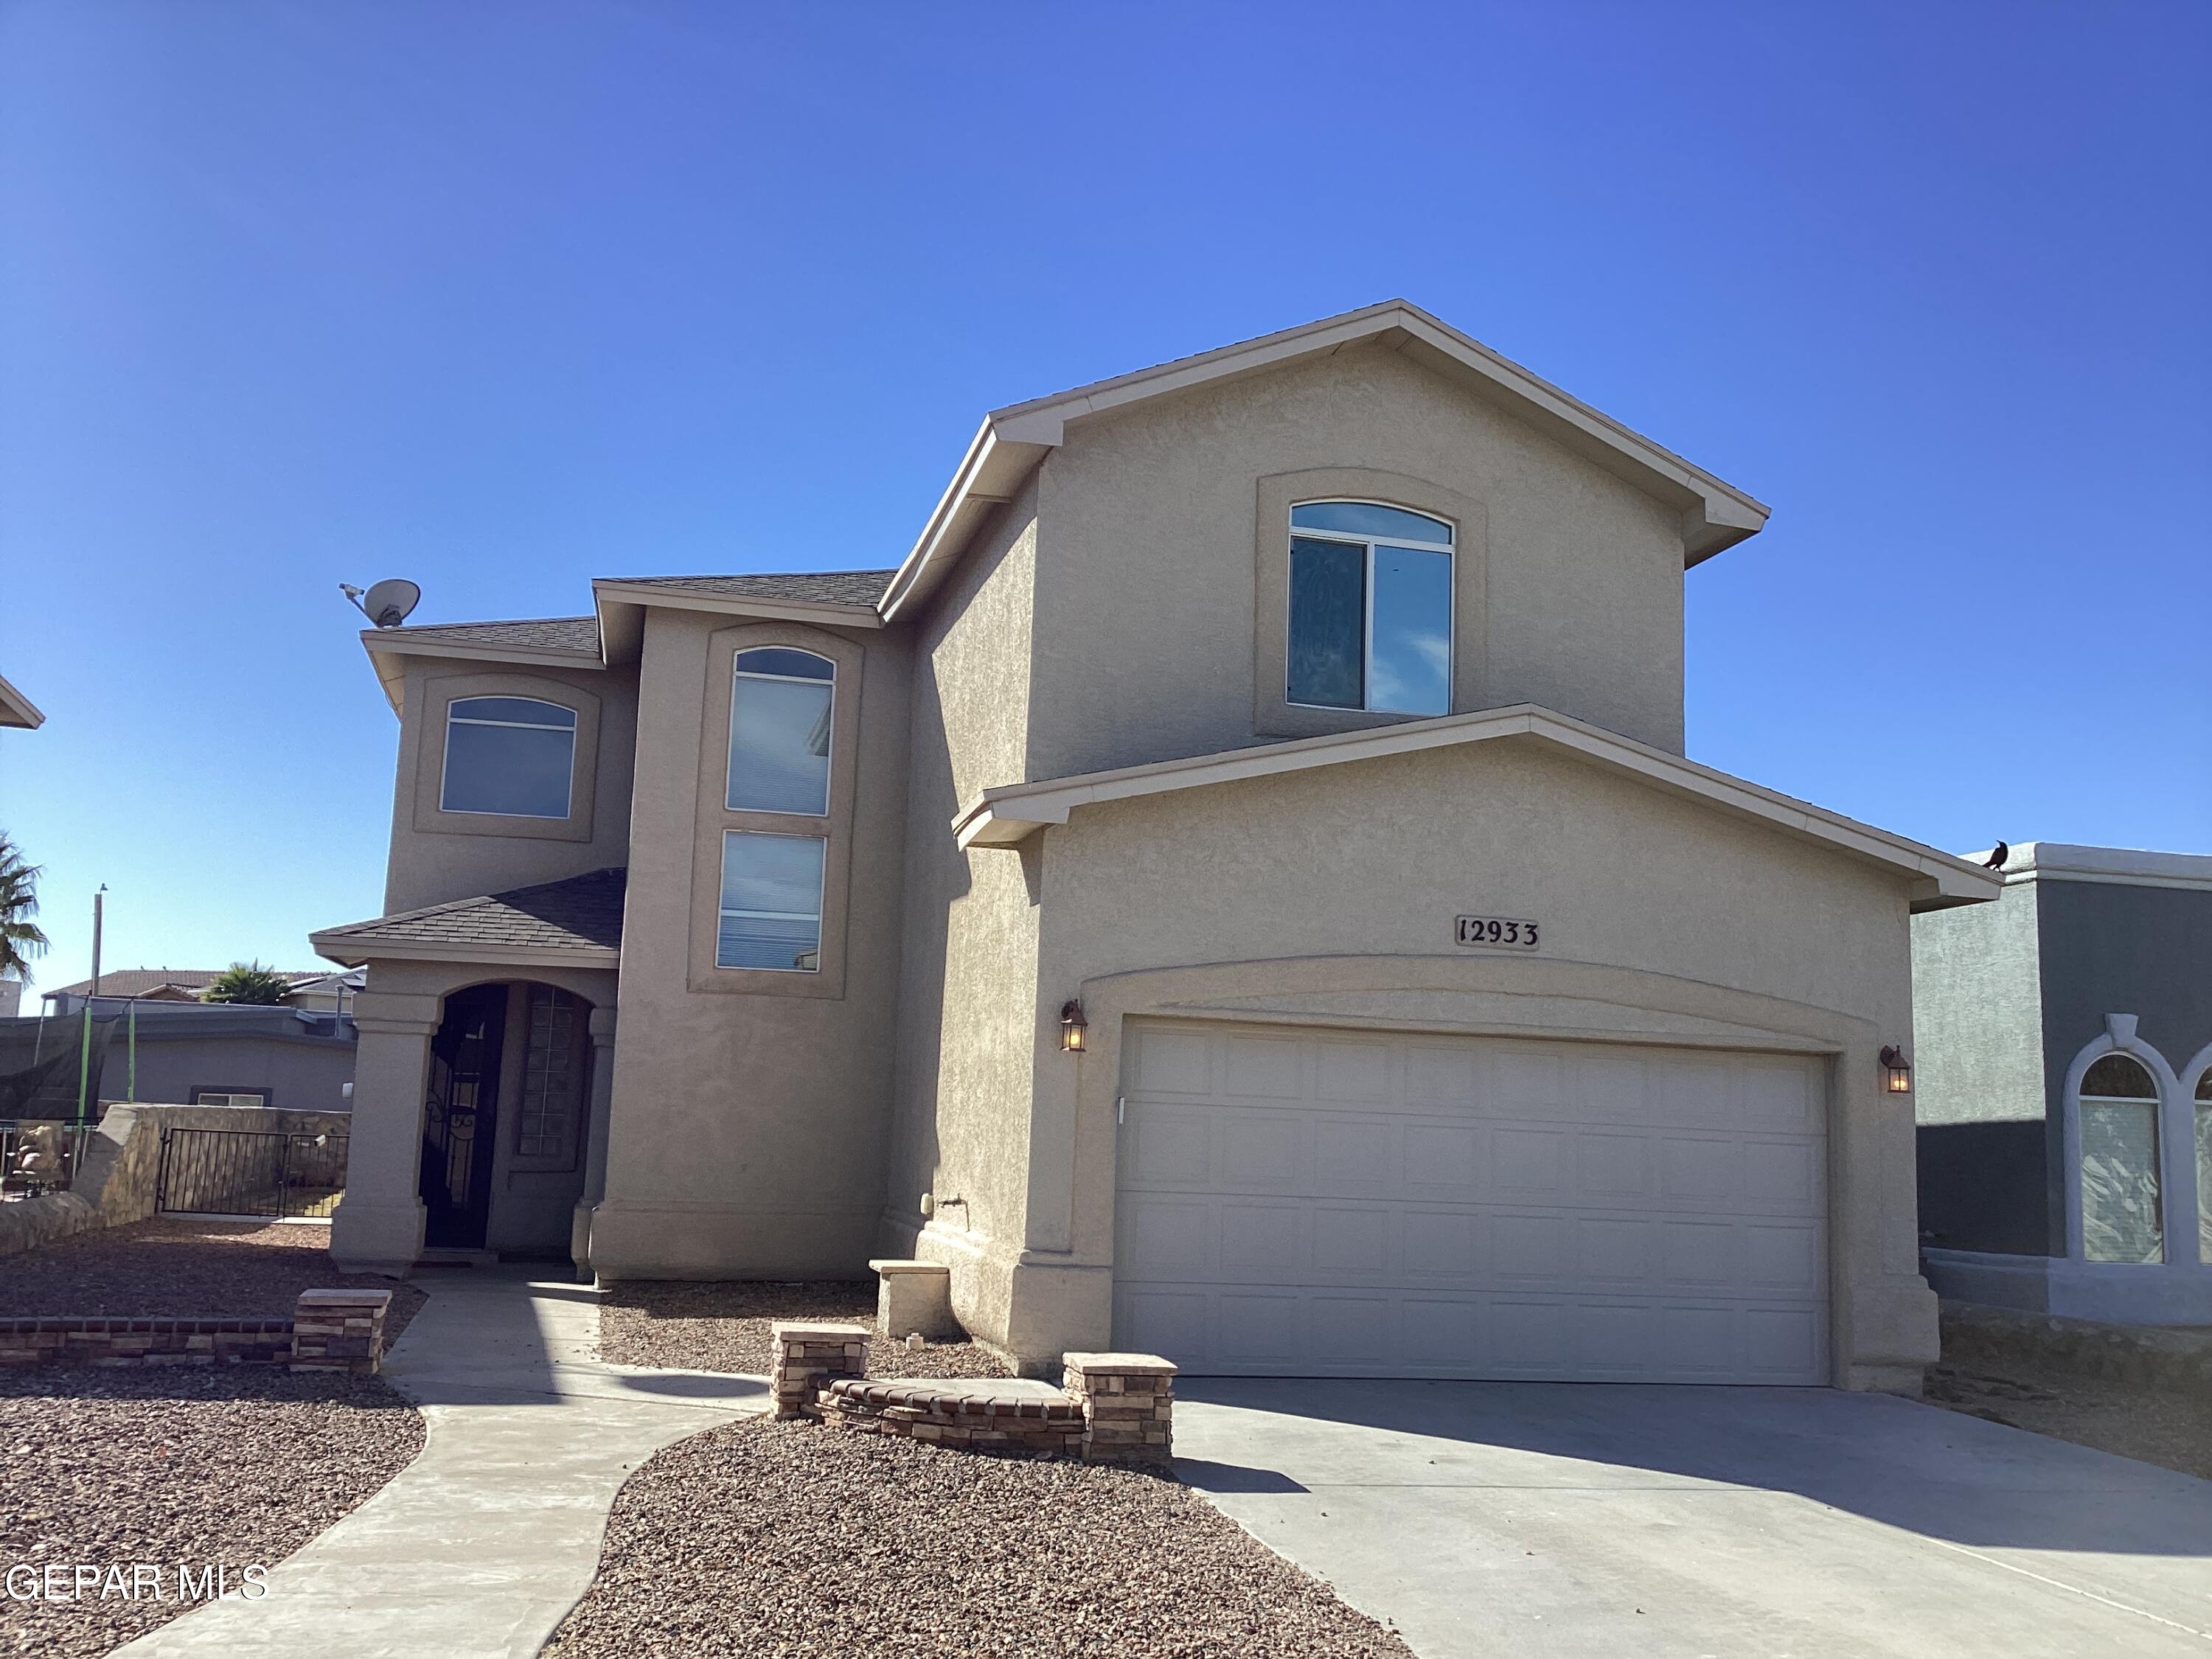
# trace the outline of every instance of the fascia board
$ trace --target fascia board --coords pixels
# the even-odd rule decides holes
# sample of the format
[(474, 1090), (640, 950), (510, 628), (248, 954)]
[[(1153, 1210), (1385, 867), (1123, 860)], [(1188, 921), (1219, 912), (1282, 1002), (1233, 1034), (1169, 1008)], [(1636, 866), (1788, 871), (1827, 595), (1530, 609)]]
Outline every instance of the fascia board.
[(988, 789), (951, 821), (960, 847), (1013, 847), (1047, 825), (1066, 823), (1074, 807), (1434, 748), (1516, 737), (1531, 737), (1601, 768), (1628, 775), (1646, 785), (1767, 824), (1911, 878), (1913, 909), (1933, 908), (1996, 898), (2002, 884), (1998, 876), (1953, 856), (1537, 707), (1524, 705), (1409, 723), (1374, 732), (1334, 735), (1071, 778)]
[(1061, 441), (1059, 427), (1048, 422), (1024, 426), (1018, 433), (1000, 431), (996, 416), (983, 421), (955, 474), (926, 522), (922, 532), (894, 574), (876, 608), (884, 622), (894, 621), (903, 609), (927, 597), (991, 512), (1012, 498), (1046, 453)]
[(397, 940), (350, 935), (340, 931), (310, 934), (309, 944), (318, 955), (350, 969), (380, 960), (426, 961), (507, 966), (580, 967), (619, 967), (620, 951), (605, 947), (578, 947), (572, 949), (471, 945), (460, 943)]
[(872, 605), (847, 605), (816, 601), (707, 594), (694, 591), (633, 582), (607, 583), (593, 582), (595, 602), (601, 605), (628, 605), (775, 620), (789, 620), (857, 629), (879, 629), (885, 620)]
[(4, 678), (0, 678), (0, 726), (34, 730), (44, 723), (45, 714)]
[(2212, 856), (2065, 843), (2031, 842), (2014, 847), (2001, 873), (2006, 884), (2055, 880), (2089, 884), (2212, 890)]

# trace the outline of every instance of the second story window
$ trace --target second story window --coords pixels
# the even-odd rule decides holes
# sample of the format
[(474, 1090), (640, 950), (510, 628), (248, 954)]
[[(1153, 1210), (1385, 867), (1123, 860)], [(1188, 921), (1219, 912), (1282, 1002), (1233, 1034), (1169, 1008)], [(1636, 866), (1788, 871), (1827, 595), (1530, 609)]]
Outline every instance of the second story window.
[(449, 704), (440, 805), (442, 811), (564, 820), (570, 815), (578, 720), (575, 710), (534, 698), (485, 696), (456, 699)]
[(1364, 501), (1300, 502), (1291, 508), (1287, 698), (1291, 703), (1326, 708), (1425, 715), (1447, 714), (1450, 708), (1453, 527), (1443, 520), (1401, 508)]
[(726, 804), (728, 810), (823, 817), (828, 815), (835, 667), (830, 660), (810, 652), (781, 646), (739, 651), (735, 656), (731, 713)]

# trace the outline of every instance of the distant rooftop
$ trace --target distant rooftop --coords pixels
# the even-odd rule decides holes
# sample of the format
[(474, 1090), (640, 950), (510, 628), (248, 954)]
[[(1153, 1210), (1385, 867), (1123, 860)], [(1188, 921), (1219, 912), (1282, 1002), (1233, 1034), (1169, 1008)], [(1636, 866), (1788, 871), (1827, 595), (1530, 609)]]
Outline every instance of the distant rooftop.
[[(196, 997), (227, 969), (175, 969), (162, 968), (103, 971), (98, 982), (100, 997), (151, 997), (167, 991), (178, 999)], [(93, 982), (88, 979), (40, 994), (42, 1000), (68, 995), (86, 996), (92, 994)], [(306, 982), (326, 978), (330, 969), (276, 970), (295, 988)]]

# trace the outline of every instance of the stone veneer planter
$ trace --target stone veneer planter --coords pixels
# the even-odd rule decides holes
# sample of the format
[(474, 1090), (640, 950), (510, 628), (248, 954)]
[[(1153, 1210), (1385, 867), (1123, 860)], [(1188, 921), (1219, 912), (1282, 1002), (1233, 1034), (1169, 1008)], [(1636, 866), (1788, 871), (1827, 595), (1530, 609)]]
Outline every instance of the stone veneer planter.
[(384, 1318), (391, 1299), (390, 1291), (331, 1289), (302, 1291), (293, 1318), (106, 1317), (0, 1316), (0, 1369), (52, 1364), (88, 1364), (100, 1367), (285, 1364), (293, 1370), (333, 1370), (374, 1375), (380, 1367)]
[(777, 1322), (771, 1327), (778, 1356), (774, 1386), (777, 1419), (815, 1417), (846, 1431), (896, 1435), (967, 1449), (1076, 1456), (1088, 1461), (1164, 1467), (1172, 1456), (1171, 1416), (1176, 1365), (1156, 1355), (1073, 1352), (1064, 1356), (1065, 1388), (1021, 1379), (866, 1379), (867, 1328), (858, 1325)]

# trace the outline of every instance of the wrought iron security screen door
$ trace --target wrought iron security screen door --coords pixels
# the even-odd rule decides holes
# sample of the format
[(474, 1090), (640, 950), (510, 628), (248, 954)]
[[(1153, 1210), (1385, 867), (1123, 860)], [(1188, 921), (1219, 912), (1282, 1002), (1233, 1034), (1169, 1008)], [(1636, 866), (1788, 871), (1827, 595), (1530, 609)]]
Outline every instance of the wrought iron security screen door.
[(485, 1243), (491, 1188), (501, 1054), (504, 1038), (507, 986), (501, 984), (477, 987), (447, 997), (444, 1022), (431, 1044), (431, 1063), (424, 1117), (421, 1190), (426, 1206), (426, 1243), (436, 1247), (477, 1249)]

